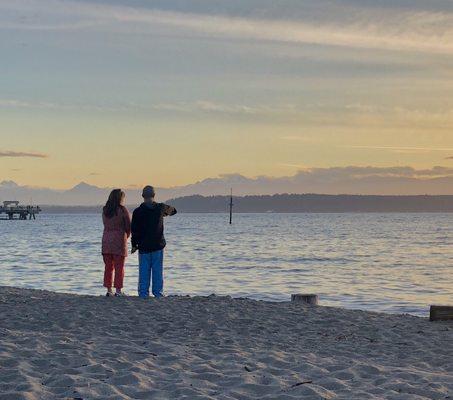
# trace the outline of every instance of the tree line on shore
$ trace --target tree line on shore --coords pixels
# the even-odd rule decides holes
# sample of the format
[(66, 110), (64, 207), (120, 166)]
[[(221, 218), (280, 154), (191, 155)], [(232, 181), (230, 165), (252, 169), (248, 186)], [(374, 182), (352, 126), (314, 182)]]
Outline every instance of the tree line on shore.
[[(355, 212), (453, 212), (453, 196), (444, 195), (440, 196), (421, 195), (417, 196), (385, 196), (363, 195), (331, 195), (309, 194), (278, 194), (274, 195), (255, 195), (234, 197), (234, 213), (264, 213), (268, 212), (283, 213), (322, 212), (330, 213)], [(181, 213), (221, 213), (228, 212), (230, 196), (207, 196), (193, 195), (172, 199), (165, 202), (176, 207)], [(47, 213), (92, 213), (101, 212), (102, 206), (49, 206), (43, 206), (43, 211)], [(131, 210), (136, 205), (130, 205)]]

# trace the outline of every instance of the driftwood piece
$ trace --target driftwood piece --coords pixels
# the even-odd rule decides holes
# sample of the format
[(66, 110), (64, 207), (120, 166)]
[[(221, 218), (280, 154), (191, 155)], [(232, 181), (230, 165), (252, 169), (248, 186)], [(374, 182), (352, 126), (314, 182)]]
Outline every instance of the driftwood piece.
[(293, 294), (291, 297), (291, 301), (297, 303), (304, 303), (309, 305), (313, 305), (315, 306), (319, 304), (319, 299), (318, 295), (314, 294)]
[(433, 305), (430, 309), (430, 321), (442, 321), (453, 320), (453, 306), (440, 306)]

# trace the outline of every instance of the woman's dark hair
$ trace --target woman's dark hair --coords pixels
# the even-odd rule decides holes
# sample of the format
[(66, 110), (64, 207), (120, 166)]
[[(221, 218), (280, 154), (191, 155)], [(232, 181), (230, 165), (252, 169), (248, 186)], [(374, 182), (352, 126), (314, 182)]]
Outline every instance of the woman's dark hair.
[(110, 194), (107, 202), (103, 209), (103, 213), (107, 218), (111, 218), (117, 215), (118, 214), (118, 210), (121, 206), (121, 203), (124, 197), (125, 197), (125, 193), (120, 189), (114, 189)]

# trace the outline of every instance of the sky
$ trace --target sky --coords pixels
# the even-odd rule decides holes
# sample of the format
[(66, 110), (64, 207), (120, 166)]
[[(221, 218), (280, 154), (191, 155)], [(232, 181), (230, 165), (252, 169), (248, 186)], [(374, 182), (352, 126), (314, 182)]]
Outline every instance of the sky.
[[(321, 170), (324, 181), (331, 184), (329, 192), (343, 192), (337, 171), (348, 171), (353, 179), (356, 170), (370, 168), (376, 176), (391, 174), (406, 179), (407, 168), (414, 171), (420, 193), (429, 193), (431, 187), (424, 181), (453, 177), (453, 2), (447, 0), (201, 0), (0, 0), (0, 181), (13, 181), (21, 185), (63, 190), (83, 181), (101, 187), (139, 187), (147, 183), (162, 187), (184, 186), (209, 178), (238, 174), (266, 185), (269, 179), (294, 177)], [(302, 183), (293, 190), (304, 192)], [(379, 193), (379, 179), (374, 191)]]

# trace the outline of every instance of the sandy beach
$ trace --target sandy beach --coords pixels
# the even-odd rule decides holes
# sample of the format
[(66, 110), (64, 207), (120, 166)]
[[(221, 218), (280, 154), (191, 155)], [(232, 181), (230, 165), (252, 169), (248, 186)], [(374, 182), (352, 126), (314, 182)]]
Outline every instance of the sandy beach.
[(223, 297), (169, 297), (159, 300), (141, 300), (137, 298), (111, 298), (69, 295), (49, 292), (0, 287), (0, 399), (231, 399), (453, 399), (453, 323), (431, 323), (426, 319), (404, 315), (389, 315), (324, 307), (310, 307), (287, 303), (273, 303)]

